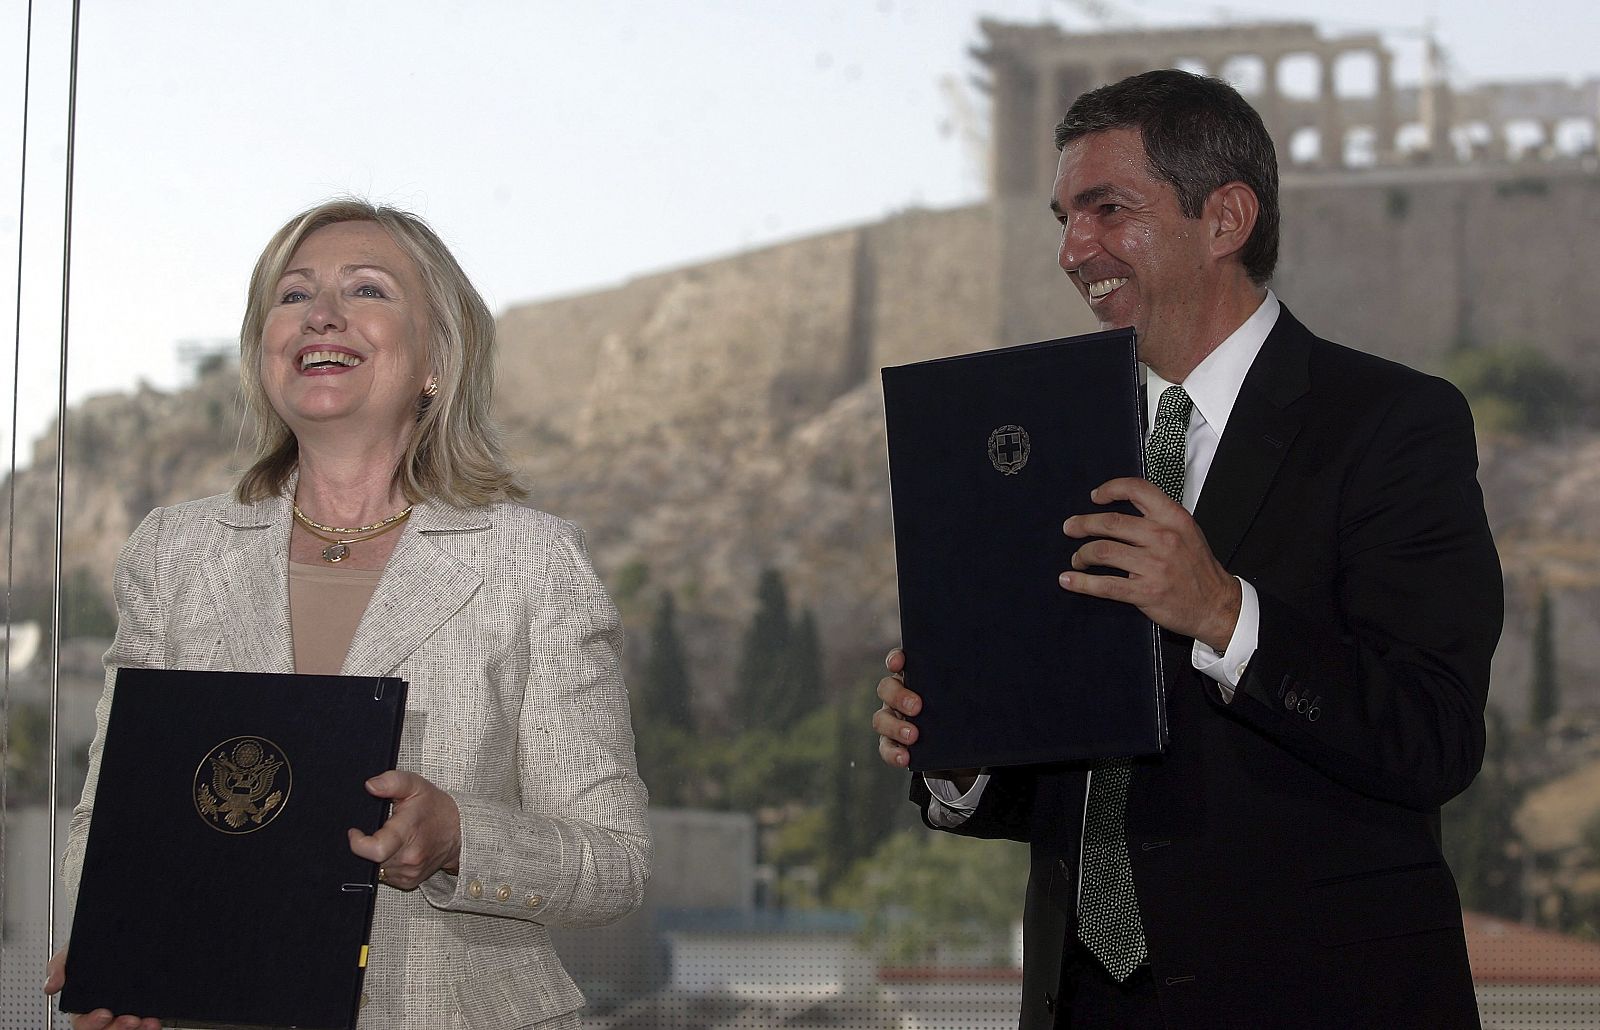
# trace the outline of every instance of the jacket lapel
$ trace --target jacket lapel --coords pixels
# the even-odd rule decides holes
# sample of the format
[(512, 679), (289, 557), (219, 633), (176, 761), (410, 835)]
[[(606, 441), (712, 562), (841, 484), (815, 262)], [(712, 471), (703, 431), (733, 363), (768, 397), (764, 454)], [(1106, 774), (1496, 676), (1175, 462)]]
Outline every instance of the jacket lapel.
[(419, 502), (400, 537), (377, 588), (358, 627), (341, 670), (344, 675), (388, 675), (393, 673), (420, 645), (464, 605), (482, 585), (482, 576), (439, 547), (433, 538), (436, 534), (484, 531), (491, 526), (484, 509), (464, 511)]
[(291, 526), (288, 496), (277, 496), (251, 504), (233, 503), (218, 519), (233, 531), (234, 545), (201, 570), (201, 584), (212, 599), (235, 668), (241, 670), (282, 673), (294, 671), (287, 584), (287, 552)]
[(1208, 473), (1194, 514), (1218, 560), (1227, 566), (1254, 519), (1304, 419), (1291, 405), (1309, 390), (1310, 334), (1285, 307), (1247, 374)]

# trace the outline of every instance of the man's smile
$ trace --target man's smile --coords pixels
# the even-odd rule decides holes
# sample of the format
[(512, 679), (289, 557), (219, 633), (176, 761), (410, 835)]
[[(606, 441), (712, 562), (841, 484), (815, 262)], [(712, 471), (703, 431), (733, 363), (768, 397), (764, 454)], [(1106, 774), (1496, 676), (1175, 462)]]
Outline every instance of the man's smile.
[(1097, 300), (1106, 296), (1129, 281), (1128, 277), (1118, 277), (1085, 282), (1085, 290), (1090, 300)]

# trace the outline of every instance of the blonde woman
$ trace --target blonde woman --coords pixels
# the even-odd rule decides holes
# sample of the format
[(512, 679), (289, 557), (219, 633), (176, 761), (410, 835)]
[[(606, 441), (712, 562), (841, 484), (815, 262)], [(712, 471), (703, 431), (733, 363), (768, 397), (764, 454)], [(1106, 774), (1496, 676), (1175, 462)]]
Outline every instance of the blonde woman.
[[(394, 803), (391, 818), (371, 837), (351, 831), (350, 849), (379, 865), (381, 879), (360, 1026), (377, 1028), (576, 1028), (583, 999), (550, 945), (546, 925), (595, 925), (615, 920), (639, 906), (650, 865), (645, 788), (637, 776), (627, 700), (620, 673), (618, 614), (592, 569), (580, 530), (523, 505), (487, 413), (493, 394), (493, 320), (479, 295), (433, 230), (412, 214), (355, 200), (336, 200), (297, 215), (272, 237), (254, 269), (241, 336), (241, 384), (256, 427), (256, 460), (231, 493), (153, 511), (134, 532), (116, 567), (119, 628), (105, 665), (397, 676), (409, 682), (406, 740), (396, 769), (368, 781), (367, 790)], [(83, 794), (72, 821), (63, 874), (70, 894), (76, 891), (111, 695), (109, 676)], [(101, 1011), (74, 1017), (77, 1030), (157, 1026), (156, 1019)], [(64, 959), (52, 959), (47, 990), (60, 990)]]

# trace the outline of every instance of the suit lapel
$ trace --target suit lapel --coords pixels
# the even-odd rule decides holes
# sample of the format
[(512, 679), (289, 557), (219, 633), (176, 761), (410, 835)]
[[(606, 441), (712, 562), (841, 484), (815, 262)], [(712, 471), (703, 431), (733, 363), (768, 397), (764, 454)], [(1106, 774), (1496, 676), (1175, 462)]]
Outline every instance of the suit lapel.
[(425, 504), (416, 505), (409, 525), (404, 529), (352, 641), (341, 671), (345, 675), (389, 675), (467, 601), (482, 585), (482, 576), (439, 547), (431, 537), (435, 534), (482, 531), (491, 528), (484, 510), (462, 511)]
[(1245, 378), (1196, 505), (1195, 516), (1218, 560), (1227, 566), (1249, 528), (1302, 423), (1303, 415), (1291, 406), (1309, 389), (1310, 333), (1284, 308)]
[(235, 545), (201, 570), (201, 584), (212, 599), (234, 666), (238, 670), (292, 673), (294, 660), (290, 628), (287, 571), (288, 540), (291, 527), (289, 503), (285, 495), (250, 504), (232, 504), (218, 519), (233, 531)]

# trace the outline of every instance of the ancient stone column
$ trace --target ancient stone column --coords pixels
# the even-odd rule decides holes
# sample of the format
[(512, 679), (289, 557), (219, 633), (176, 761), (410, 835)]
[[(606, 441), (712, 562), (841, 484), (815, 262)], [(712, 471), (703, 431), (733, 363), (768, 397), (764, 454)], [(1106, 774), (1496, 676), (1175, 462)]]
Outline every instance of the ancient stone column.
[(1263, 81), (1261, 94), (1256, 101), (1256, 107), (1274, 143), (1280, 163), (1287, 162), (1288, 134), (1284, 109), (1284, 100), (1279, 84), (1279, 66), (1284, 54), (1276, 52), (1259, 55), (1263, 65)]
[(1397, 150), (1398, 119), (1393, 78), (1393, 56), (1385, 49), (1377, 48), (1372, 51), (1376, 61), (1376, 92), (1374, 100), (1375, 110), (1373, 127), (1376, 135), (1374, 151), (1375, 160), (1379, 164), (1391, 164), (1396, 160)]
[(1339, 49), (1328, 47), (1319, 52), (1320, 67), (1319, 113), (1318, 127), (1319, 135), (1319, 163), (1324, 167), (1341, 167), (1344, 162), (1344, 120), (1336, 85), (1336, 60), (1340, 53)]

